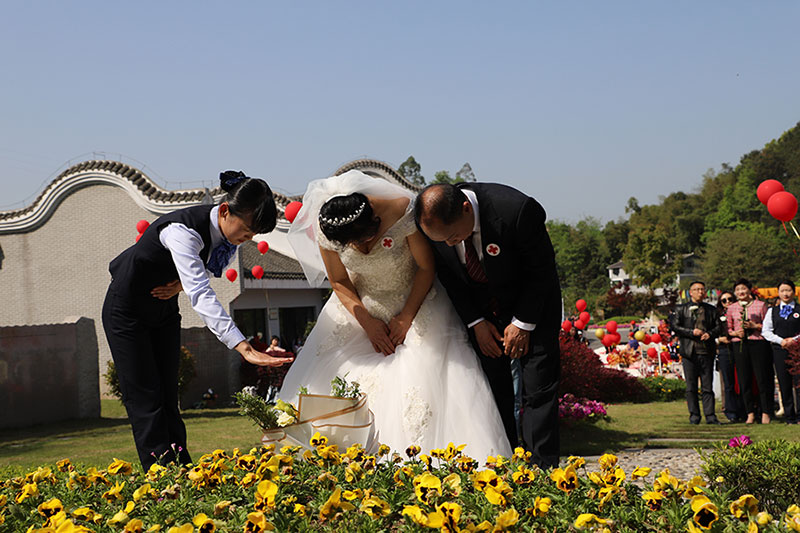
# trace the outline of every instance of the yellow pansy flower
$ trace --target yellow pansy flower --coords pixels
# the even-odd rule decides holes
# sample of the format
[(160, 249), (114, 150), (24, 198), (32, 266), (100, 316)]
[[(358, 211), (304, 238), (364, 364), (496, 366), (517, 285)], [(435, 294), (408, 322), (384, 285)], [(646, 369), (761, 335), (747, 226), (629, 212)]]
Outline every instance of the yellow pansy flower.
[(607, 470), (603, 476), (603, 480), (606, 484), (611, 485), (615, 485), (619, 486), (625, 480), (626, 476), (624, 470), (620, 468), (615, 468), (612, 473), (611, 469)]
[(451, 473), (442, 480), (443, 487), (451, 493), (457, 497), (461, 492), (461, 476), (456, 473)]
[(102, 483), (107, 485), (111, 484), (106, 476), (104, 471), (99, 471), (94, 467), (89, 467), (86, 472), (86, 476), (90, 484), (97, 484)]
[(649, 491), (642, 494), (642, 498), (646, 501), (647, 505), (651, 510), (656, 511), (660, 509), (663, 503), (664, 496), (661, 492), (653, 491)]
[(413, 475), (413, 470), (408, 466), (403, 466), (394, 471), (393, 478), (394, 482), (402, 487), (404, 485), (403, 478), (408, 479)]
[(136, 489), (133, 494), (133, 502), (139, 502), (143, 498), (148, 495), (149, 491), (151, 490), (151, 486), (149, 483), (145, 483), (145, 484)]
[(361, 501), (360, 510), (364, 512), (374, 519), (389, 515), (391, 511), (389, 504), (385, 501), (375, 496), (371, 496)]
[(364, 476), (364, 471), (361, 466), (357, 463), (352, 463), (345, 468), (345, 480), (350, 483), (362, 479)]
[(39, 505), (37, 509), (40, 515), (46, 518), (53, 516), (60, 512), (64, 509), (62, 502), (58, 498), (53, 498)]
[(469, 533), (491, 533), (494, 528), (492, 523), (485, 519), (484, 521), (476, 525), (470, 523), (463, 529)]
[(338, 453), (338, 445), (322, 445), (317, 448), (317, 452), (321, 458), (334, 464), (341, 464), (341, 454)]
[(167, 470), (166, 468), (160, 465), (154, 463), (149, 469), (146, 476), (148, 480), (153, 481), (157, 481), (163, 477)]
[(651, 468), (647, 467), (642, 467), (638, 466), (631, 472), (631, 479), (634, 480), (639, 478), (643, 478), (651, 473)]
[(61, 472), (66, 472), (70, 470), (71, 464), (70, 460), (68, 458), (64, 458), (66, 459), (59, 460), (56, 464), (57, 469)]
[(497, 483), (491, 483), (484, 489), (484, 494), (489, 502), (495, 505), (505, 506), (512, 496), (513, 492), (512, 488), (504, 481), (498, 477), (497, 479)]
[(113, 458), (113, 462), (108, 466), (107, 470), (110, 474), (114, 475), (118, 474), (129, 475), (132, 471), (132, 467), (131, 463), (115, 458)]
[(214, 516), (219, 516), (227, 511), (230, 506), (232, 502), (228, 500), (224, 500), (217, 502), (214, 506), (214, 511), (213, 509)]
[(787, 512), (784, 517), (784, 524), (786, 528), (792, 531), (800, 532), (800, 514), (790, 514)]
[(609, 454), (603, 454), (598, 460), (599, 464), (603, 470), (607, 470), (615, 468), (618, 461), (617, 455)]
[(198, 533), (212, 533), (216, 530), (216, 526), (213, 520), (203, 513), (200, 513), (193, 518), (193, 523), (198, 529)]
[(594, 528), (595, 525), (604, 525), (609, 522), (605, 519), (601, 518), (591, 513), (583, 513), (578, 516), (574, 523), (574, 527), (577, 529), (584, 529), (588, 527)]
[(730, 504), (730, 511), (732, 515), (738, 519), (745, 519), (749, 516), (754, 515), (758, 513), (758, 501), (752, 494), (745, 494)]
[[(456, 532), (460, 531), (457, 525), (461, 517), (462, 509), (459, 504), (452, 502), (446, 502), (437, 506), (437, 513), (441, 515), (442, 521), (441, 525), (438, 525), (444, 533)], [(436, 524), (438, 517), (432, 521)]]
[(142, 520), (138, 519), (130, 519), (123, 529), (124, 533), (143, 533), (144, 529), (144, 524)]
[(513, 507), (501, 513), (497, 516), (494, 531), (495, 532), (505, 531), (517, 524), (519, 520), (519, 514)]
[(558, 468), (552, 471), (550, 476), (560, 490), (569, 493), (578, 486), (578, 479), (573, 466), (569, 465), (564, 469)]
[(263, 512), (254, 512), (247, 515), (247, 522), (245, 523), (243, 531), (246, 533), (261, 533), (265, 531), (271, 531), (275, 530), (274, 525), (267, 521)]
[(304, 517), (307, 515), (306, 509), (307, 509), (305, 505), (297, 503), (294, 506), (293, 511), (294, 513)]
[(525, 485), (529, 484), (533, 482), (535, 477), (535, 473), (533, 470), (526, 468), (523, 464), (517, 468), (517, 471), (512, 474), (512, 479), (516, 484), (521, 485)]
[(263, 480), (258, 485), (256, 491), (254, 508), (258, 511), (266, 511), (267, 509), (275, 507), (275, 500), (278, 490), (278, 485), (268, 480)]
[(606, 485), (606, 483), (600, 473), (596, 472), (589, 472), (587, 476), (588, 476), (589, 480), (594, 484), (601, 487)]
[(456, 459), (456, 465), (459, 470), (465, 473), (471, 473), (478, 466), (477, 461), (468, 456), (462, 455)]
[(61, 524), (65, 522), (67, 518), (66, 514), (63, 510), (59, 510), (58, 512), (48, 517), (45, 523), (45, 528), (58, 528)]
[(498, 476), (494, 471), (490, 470), (483, 470), (476, 473), (472, 476), (472, 481), (475, 486), (478, 490), (483, 491), (489, 483), (493, 482)]
[(2, 494), (0, 494), (0, 507), (2, 507), (6, 505), (8, 499), (6, 495)]
[(712, 503), (707, 496), (703, 495), (693, 496), (691, 500), (691, 507), (694, 514), (693, 519), (695, 523), (703, 529), (709, 530), (714, 522), (718, 520), (719, 516), (719, 511), (715, 504)]
[(463, 450), (466, 446), (466, 444), (461, 444), (456, 447), (451, 441), (447, 447), (444, 451), (444, 459), (449, 461), (461, 454)]
[(442, 489), (441, 480), (437, 477), (429, 473), (424, 473), (415, 477), (413, 481), (413, 484), (416, 496), (419, 501), (425, 503), (430, 503), (433, 494), (442, 495)]
[(66, 520), (61, 522), (57, 528), (52, 530), (56, 533), (91, 533), (91, 530), (83, 526), (76, 525), (70, 520)]
[(83, 507), (74, 510), (71, 514), (74, 518), (81, 520), (88, 521), (93, 521), (95, 514), (93, 510), (87, 507)]
[(695, 476), (687, 483), (684, 495), (685, 497), (690, 498), (696, 495), (704, 493), (703, 487), (707, 486), (707, 484), (703, 478), (699, 476)]
[(767, 512), (759, 512), (756, 516), (756, 522), (761, 526), (767, 525), (773, 521), (772, 515)]
[(161, 528), (161, 525), (157, 524), (155, 524), (146, 530), (146, 533), (149, 533), (160, 532)]
[(531, 462), (532, 452), (528, 451), (521, 447), (516, 447), (512, 455), (512, 459), (515, 459), (523, 461), (527, 463)]
[(116, 483), (113, 487), (102, 494), (102, 498), (106, 499), (108, 502), (112, 502), (116, 500), (120, 500), (123, 499), (121, 492), (125, 485), (125, 481), (121, 483)]
[(681, 491), (681, 483), (675, 476), (670, 475), (669, 469), (664, 469), (654, 481), (653, 486), (655, 490), (661, 492), (666, 495), (672, 493)]
[(584, 457), (579, 456), (569, 456), (567, 460), (568, 464), (569, 464), (573, 465), (577, 470), (577, 468), (585, 466), (586, 462)]
[(549, 512), (552, 502), (550, 498), (546, 497), (542, 498), (537, 496), (534, 501), (533, 507), (526, 509), (526, 513), (534, 517), (539, 517), (543, 516)]
[(416, 445), (412, 445), (407, 448), (405, 452), (408, 457), (412, 458), (418, 455), (421, 451), (421, 450), (420, 446)]
[(22, 488), (15, 498), (16, 503), (21, 503), (26, 499), (38, 496), (39, 492), (38, 490), (38, 486), (35, 482), (33, 483), (26, 483)]
[(327, 444), (328, 440), (327, 436), (323, 436), (317, 431), (311, 438), (309, 442), (312, 447), (323, 446)]
[(323, 505), (320, 510), (319, 516), (320, 520), (325, 520), (333, 517), (339, 510), (346, 511), (355, 509), (354, 505), (347, 502), (341, 502), (341, 487), (336, 487), (335, 489)]
[(355, 488), (357, 489), (351, 490), (343, 491), (342, 495), (346, 500), (351, 501), (355, 499), (360, 499), (364, 497), (364, 493), (361, 489)]
[(254, 455), (250, 454), (246, 454), (237, 458), (236, 465), (237, 468), (248, 471), (252, 471), (255, 470), (258, 459)]

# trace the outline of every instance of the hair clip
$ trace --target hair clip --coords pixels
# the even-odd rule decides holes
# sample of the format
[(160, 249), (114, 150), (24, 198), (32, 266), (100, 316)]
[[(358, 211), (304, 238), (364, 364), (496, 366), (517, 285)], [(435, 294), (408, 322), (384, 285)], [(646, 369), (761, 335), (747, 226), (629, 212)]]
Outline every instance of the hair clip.
[(323, 223), (328, 225), (337, 227), (346, 225), (351, 223), (355, 221), (363, 212), (366, 206), (366, 202), (363, 202), (356, 210), (353, 214), (345, 217), (340, 217), (328, 218), (320, 215), (319, 220)]

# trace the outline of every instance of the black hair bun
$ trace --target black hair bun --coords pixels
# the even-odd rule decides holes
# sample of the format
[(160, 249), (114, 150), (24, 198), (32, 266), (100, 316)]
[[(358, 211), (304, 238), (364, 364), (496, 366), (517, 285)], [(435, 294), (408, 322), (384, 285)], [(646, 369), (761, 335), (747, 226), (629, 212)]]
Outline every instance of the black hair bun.
[(242, 181), (249, 178), (241, 171), (228, 170), (220, 173), (220, 185), (223, 190), (227, 192), (230, 192)]

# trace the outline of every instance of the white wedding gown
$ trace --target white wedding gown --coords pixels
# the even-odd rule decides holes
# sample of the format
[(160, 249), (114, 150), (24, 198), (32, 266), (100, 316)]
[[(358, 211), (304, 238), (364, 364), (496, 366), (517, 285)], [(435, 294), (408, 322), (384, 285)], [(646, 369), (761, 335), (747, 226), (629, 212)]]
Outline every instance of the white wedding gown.
[[(357, 382), (368, 397), (369, 406), (374, 414), (377, 441), (401, 453), (411, 444), (420, 445), (424, 454), (435, 448), (466, 444), (465, 454), (483, 463), (489, 455), (510, 455), (511, 451), (494, 399), (477, 357), (468, 341), (464, 327), (443, 288), (436, 282), (422, 304), (403, 343), (389, 357), (376, 352), (364, 331), (334, 293), (322, 309), (316, 324), (284, 380), (280, 398), (296, 404), (300, 387), (306, 387), (311, 394), (331, 394), (331, 379), (338, 376)], [(372, 316), (387, 322), (403, 308), (412, 285), (416, 267), (406, 237), (416, 231), (412, 201), (404, 216), (388, 230), (367, 255), (351, 247), (341, 247), (327, 240), (318, 232), (321, 246), (337, 251), (363, 303)]]

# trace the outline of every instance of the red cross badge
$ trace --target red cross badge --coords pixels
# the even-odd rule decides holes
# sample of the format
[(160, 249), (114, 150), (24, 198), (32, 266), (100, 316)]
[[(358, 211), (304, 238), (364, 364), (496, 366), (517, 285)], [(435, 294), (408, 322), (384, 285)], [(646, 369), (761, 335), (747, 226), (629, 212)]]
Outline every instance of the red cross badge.
[(382, 246), (387, 249), (391, 249), (392, 248), (394, 243), (392, 238), (387, 237), (385, 238), (384, 238), (382, 242)]
[(494, 244), (490, 244), (486, 246), (486, 252), (491, 256), (495, 256), (499, 255), (500, 251), (500, 247), (498, 245)]

